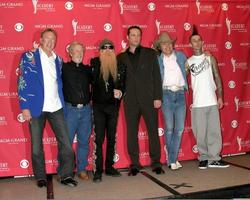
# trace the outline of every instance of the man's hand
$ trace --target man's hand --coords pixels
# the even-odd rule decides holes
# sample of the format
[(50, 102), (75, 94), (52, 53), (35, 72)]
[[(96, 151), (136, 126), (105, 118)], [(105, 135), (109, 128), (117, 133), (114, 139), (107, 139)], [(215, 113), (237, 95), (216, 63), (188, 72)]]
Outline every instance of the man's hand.
[(219, 109), (223, 108), (223, 104), (224, 106), (222, 98), (218, 98), (218, 107)]
[(114, 98), (119, 99), (121, 98), (122, 94), (121, 90), (115, 89), (114, 90)]
[(23, 109), (22, 112), (23, 117), (26, 121), (30, 121), (32, 117), (31, 116), (30, 110), (28, 109)]
[(161, 100), (154, 100), (154, 108), (158, 109), (159, 108), (161, 107)]

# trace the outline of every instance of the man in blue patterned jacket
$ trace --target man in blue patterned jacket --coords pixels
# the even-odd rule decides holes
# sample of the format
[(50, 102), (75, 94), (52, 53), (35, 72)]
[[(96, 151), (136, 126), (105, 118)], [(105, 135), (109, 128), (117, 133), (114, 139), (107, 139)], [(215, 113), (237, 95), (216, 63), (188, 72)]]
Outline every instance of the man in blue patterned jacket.
[(67, 127), (65, 122), (63, 110), (64, 103), (62, 89), (61, 71), (62, 61), (53, 51), (56, 43), (57, 35), (53, 29), (45, 29), (41, 34), (40, 42), (41, 44), (40, 48), (33, 52), (27, 52), (23, 54), (20, 63), (20, 75), (18, 81), (18, 87), (19, 101), (24, 119), (29, 122), (29, 126), (32, 144), (32, 162), (33, 170), (37, 183), (37, 187), (47, 187), (46, 176), (45, 163), (42, 138), (46, 120), (48, 120), (57, 139), (58, 145), (58, 150), (60, 161), (59, 165), (61, 178), (60, 183), (73, 187), (78, 183), (73, 179), (74, 159), (73, 151), (69, 140)]

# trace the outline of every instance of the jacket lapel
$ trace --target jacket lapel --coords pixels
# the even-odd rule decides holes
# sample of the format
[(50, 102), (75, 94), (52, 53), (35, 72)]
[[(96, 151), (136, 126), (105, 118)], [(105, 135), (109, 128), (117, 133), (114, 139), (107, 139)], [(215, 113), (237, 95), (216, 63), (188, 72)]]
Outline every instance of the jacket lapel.
[(44, 86), (43, 77), (42, 67), (41, 62), (40, 56), (39, 49), (37, 49), (34, 54), (35, 55), (35, 59), (37, 68), (37, 72), (38, 78), (39, 79), (42, 86)]
[(143, 59), (144, 52), (142, 51), (144, 51), (143, 47), (141, 47), (140, 52), (138, 63), (138, 66), (136, 66), (136, 71), (137, 71), (144, 68), (144, 64)]

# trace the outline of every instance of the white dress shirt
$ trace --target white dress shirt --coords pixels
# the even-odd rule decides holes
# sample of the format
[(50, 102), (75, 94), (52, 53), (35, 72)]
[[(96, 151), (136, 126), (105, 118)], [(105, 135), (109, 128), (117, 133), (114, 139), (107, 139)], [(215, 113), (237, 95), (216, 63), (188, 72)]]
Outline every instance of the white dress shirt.
[(46, 53), (40, 48), (39, 49), (39, 53), (40, 51), (42, 69), (43, 73), (44, 89), (44, 97), (43, 112), (54, 112), (62, 108), (62, 104), (59, 96), (58, 89), (57, 77), (56, 70), (56, 65), (55, 63), (56, 55), (53, 51), (52, 54), (52, 56), (48, 57)]

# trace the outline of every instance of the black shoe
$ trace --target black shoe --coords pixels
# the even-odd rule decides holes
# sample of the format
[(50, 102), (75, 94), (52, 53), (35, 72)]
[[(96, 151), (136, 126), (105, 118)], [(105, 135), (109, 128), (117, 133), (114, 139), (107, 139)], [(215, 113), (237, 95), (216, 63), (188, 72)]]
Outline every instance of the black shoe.
[(135, 168), (136, 167), (131, 167), (129, 171), (128, 176), (135, 176), (140, 172), (139, 169)]
[(78, 183), (78, 182), (73, 179), (74, 178), (68, 177), (63, 179), (59, 182), (62, 184), (66, 185), (70, 187), (76, 187)]
[(105, 174), (108, 176), (116, 177), (120, 177), (121, 175), (121, 173), (119, 171), (112, 167), (113, 168), (110, 168), (106, 169)]
[(221, 160), (217, 161), (213, 161), (209, 164), (208, 165), (209, 168), (225, 168), (229, 167), (229, 164), (228, 164)]
[(100, 173), (94, 173), (93, 181), (94, 183), (98, 183), (102, 181), (102, 174)]
[(161, 168), (163, 167), (155, 167), (152, 171), (156, 173), (157, 174), (164, 174), (166, 172)]
[(37, 186), (41, 188), (44, 187), (48, 186), (47, 185), (47, 181), (42, 179), (43, 180), (38, 180), (37, 182)]
[(207, 169), (208, 165), (208, 161), (206, 160), (202, 160), (204, 161), (200, 161), (199, 164), (199, 169)]

